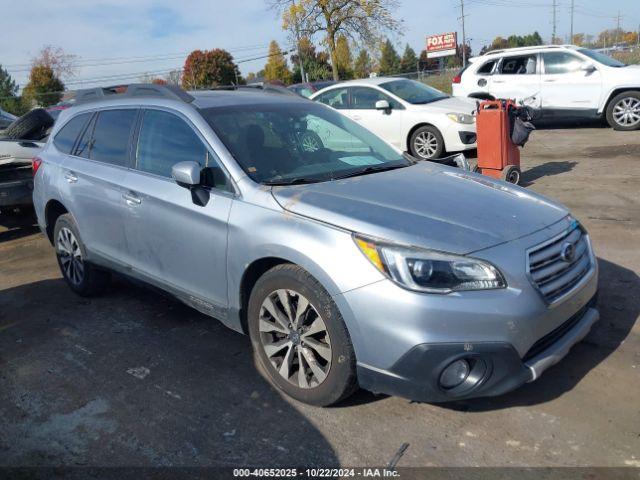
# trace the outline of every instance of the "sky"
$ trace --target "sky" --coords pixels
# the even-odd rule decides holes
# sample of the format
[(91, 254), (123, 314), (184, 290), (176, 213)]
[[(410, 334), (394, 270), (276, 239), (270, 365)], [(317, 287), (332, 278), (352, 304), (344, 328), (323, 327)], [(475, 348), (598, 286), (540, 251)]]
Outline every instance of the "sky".
[[(74, 77), (64, 80), (69, 89), (132, 82), (146, 73), (162, 75), (172, 68), (181, 68), (188, 53), (195, 49), (225, 48), (232, 53), (244, 75), (263, 68), (266, 59), (250, 60), (266, 55), (269, 42), (274, 39), (285, 49), (290, 43), (275, 12), (268, 9), (266, 0), (239, 0), (232, 2), (221, 0), (98, 0), (94, 1), (78, 0), (36, 0), (20, 1), (0, 0), (0, 64), (8, 70), (21, 88), (27, 82), (30, 59), (46, 44), (62, 47), (66, 53), (76, 55), (79, 67)], [(538, 30), (545, 40), (550, 39), (552, 27), (552, 0), (465, 0), (466, 33), (475, 53), (497, 35), (526, 34)], [(460, 0), (400, 0), (395, 17), (402, 21), (401, 35), (391, 38), (401, 52), (407, 42), (418, 52), (424, 48), (426, 35), (456, 31), (461, 39)], [(638, 30), (640, 26), (640, 0), (575, 0), (574, 31), (595, 34), (606, 28), (615, 28), (618, 10), (621, 16), (621, 26), (628, 30)], [(569, 0), (557, 0), (557, 36), (568, 37), (570, 27)]]

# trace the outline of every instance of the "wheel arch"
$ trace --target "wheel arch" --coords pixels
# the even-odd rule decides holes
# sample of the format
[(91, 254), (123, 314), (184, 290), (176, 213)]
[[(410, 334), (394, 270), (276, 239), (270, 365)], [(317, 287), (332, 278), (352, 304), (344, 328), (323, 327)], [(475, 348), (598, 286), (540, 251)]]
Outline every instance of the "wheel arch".
[(53, 234), (56, 222), (59, 217), (64, 214), (69, 213), (68, 209), (58, 200), (53, 199), (48, 201), (45, 207), (45, 224), (46, 234), (52, 246), (54, 242), (53, 238)]
[(606, 112), (612, 100), (618, 95), (625, 92), (640, 92), (640, 85), (634, 87), (630, 86), (624, 87), (619, 87), (614, 89), (607, 95), (606, 99), (598, 113), (603, 115), (607, 113)]
[(495, 100), (494, 96), (488, 93), (484, 92), (475, 92), (468, 95), (468, 98), (471, 98), (481, 100)]
[[(406, 141), (405, 148), (406, 146), (406, 151), (411, 152), (411, 147), (410, 149), (411, 142), (411, 138), (415, 132), (417, 130), (422, 127), (428, 126), (437, 129), (444, 141), (444, 136), (440, 128), (438, 128), (435, 124), (427, 122), (420, 122), (413, 126), (409, 131), (406, 137)], [(446, 141), (443, 149), (446, 151)]]

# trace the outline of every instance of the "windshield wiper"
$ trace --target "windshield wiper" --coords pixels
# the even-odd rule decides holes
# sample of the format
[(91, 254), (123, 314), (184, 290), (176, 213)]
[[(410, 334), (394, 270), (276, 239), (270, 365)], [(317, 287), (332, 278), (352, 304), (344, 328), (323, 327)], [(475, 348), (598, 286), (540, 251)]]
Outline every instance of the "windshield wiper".
[(271, 186), (296, 185), (303, 184), (317, 183), (318, 180), (308, 178), (300, 177), (290, 179), (276, 180), (271, 181), (263, 182), (263, 184)]
[(348, 173), (343, 175), (338, 176), (331, 178), (334, 180), (342, 179), (352, 177), (385, 171), (406, 167), (410, 165), (400, 164), (402, 165), (383, 166), (377, 167), (373, 166), (369, 166), (363, 169)]

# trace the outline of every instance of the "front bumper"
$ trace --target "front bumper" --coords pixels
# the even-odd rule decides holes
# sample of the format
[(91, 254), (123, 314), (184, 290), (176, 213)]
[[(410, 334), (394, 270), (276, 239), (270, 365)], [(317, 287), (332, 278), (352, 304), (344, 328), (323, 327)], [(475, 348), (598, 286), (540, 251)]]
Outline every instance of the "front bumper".
[[(555, 341), (548, 342), (545, 349), (532, 356), (521, 358), (510, 343), (500, 342), (422, 344), (414, 347), (406, 354), (387, 372), (358, 364), (358, 378), (361, 387), (374, 392), (396, 395), (418, 401), (434, 403), (481, 397), (501, 395), (537, 379), (544, 371), (564, 358), (572, 346), (586, 336), (599, 317), (595, 296), (588, 304), (556, 330), (548, 335)], [(466, 384), (449, 390), (440, 387), (440, 376), (443, 369), (458, 359), (467, 360), (473, 367), (469, 377), (475, 377)]]
[(447, 152), (458, 152), (477, 148), (476, 125), (461, 124), (450, 122), (450, 125), (443, 129), (442, 133), (444, 138), (445, 148)]

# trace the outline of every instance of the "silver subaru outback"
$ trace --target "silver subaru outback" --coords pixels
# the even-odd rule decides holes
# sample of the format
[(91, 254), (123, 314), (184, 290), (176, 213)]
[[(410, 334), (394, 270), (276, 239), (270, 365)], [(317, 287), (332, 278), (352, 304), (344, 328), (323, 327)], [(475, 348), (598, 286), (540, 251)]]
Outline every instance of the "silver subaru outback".
[(71, 290), (82, 296), (102, 292), (112, 272), (119, 272), (160, 287), (194, 308), (250, 336), (258, 367), (274, 385), (299, 401), (326, 406), (348, 397), (358, 387), (432, 403), (502, 394), (536, 378), (565, 355), (596, 323), (597, 263), (586, 231), (561, 204), (521, 188), (454, 168), (413, 160), (331, 108), (286, 94), (247, 89), (187, 93), (175, 88), (132, 84), (124, 94), (103, 90), (85, 92), (59, 119), (42, 153), (34, 161), (34, 201), (40, 227), (53, 244), (62, 273)]

